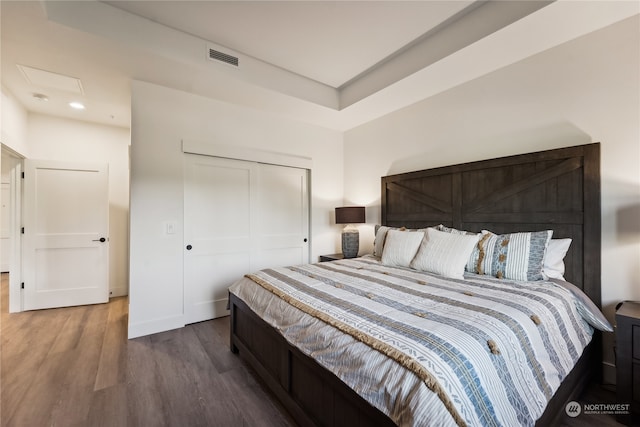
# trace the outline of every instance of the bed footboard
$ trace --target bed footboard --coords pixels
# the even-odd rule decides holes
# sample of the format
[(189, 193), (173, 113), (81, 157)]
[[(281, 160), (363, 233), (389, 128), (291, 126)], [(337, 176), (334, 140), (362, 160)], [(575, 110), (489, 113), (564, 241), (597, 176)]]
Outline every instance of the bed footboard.
[(322, 367), (310, 358), (288, 343), (284, 338), (261, 319), (241, 300), (231, 293), (230, 298), (230, 340), (231, 351), (241, 356), (257, 373), (285, 407), (296, 422), (302, 426), (336, 426), (362, 427), (391, 426), (395, 425), (386, 415), (366, 402), (332, 373)]

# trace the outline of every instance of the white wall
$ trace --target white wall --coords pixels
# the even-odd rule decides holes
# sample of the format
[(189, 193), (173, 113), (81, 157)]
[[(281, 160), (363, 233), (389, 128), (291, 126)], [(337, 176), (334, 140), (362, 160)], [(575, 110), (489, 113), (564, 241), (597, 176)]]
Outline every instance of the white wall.
[(47, 160), (109, 163), (109, 250), (109, 281), (110, 293), (112, 297), (128, 294), (128, 236), (129, 192), (129, 153), (130, 131), (125, 128), (96, 124), (32, 113), (28, 114), (28, 140), (29, 158)]
[(6, 88), (2, 85), (1, 89), (0, 114), (0, 133), (1, 143), (15, 152), (25, 156), (29, 154), (27, 148), (27, 112), (24, 108)]
[[(640, 300), (640, 37), (640, 18), (636, 16), (612, 26), (570, 42), (465, 84), (345, 133), (345, 199), (369, 204), (369, 223), (380, 222), (380, 176), (458, 163), (601, 141), (602, 197), (602, 303), (608, 319), (614, 322), (614, 304), (625, 299)], [(605, 334), (605, 361), (609, 366), (614, 363), (612, 334)], [(361, 232), (361, 241), (371, 250), (374, 232)], [(609, 368), (604, 378), (612, 381)]]
[[(334, 207), (342, 204), (343, 185), (342, 174), (342, 133), (284, 119), (265, 113), (134, 80), (132, 87), (131, 203), (129, 338), (183, 326), (183, 155), (181, 149), (181, 140), (208, 142), (212, 144), (250, 148), (311, 158), (311, 258), (316, 261), (321, 253), (334, 253), (339, 246), (339, 229), (333, 223), (331, 213)], [(163, 225), (165, 221), (176, 221), (178, 228), (174, 235), (165, 235)]]

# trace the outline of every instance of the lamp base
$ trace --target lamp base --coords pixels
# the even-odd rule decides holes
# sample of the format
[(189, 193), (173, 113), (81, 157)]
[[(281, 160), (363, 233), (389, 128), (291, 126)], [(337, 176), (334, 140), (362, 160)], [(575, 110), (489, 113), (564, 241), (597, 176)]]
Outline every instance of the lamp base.
[(342, 231), (342, 252), (345, 258), (353, 258), (357, 257), (359, 249), (359, 232), (356, 230), (351, 230), (347, 231)]

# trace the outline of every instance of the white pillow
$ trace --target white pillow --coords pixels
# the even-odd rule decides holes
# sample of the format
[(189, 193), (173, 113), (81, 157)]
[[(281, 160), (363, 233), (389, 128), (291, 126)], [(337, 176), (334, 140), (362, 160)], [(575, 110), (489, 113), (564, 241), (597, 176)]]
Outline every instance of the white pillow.
[(555, 279), (565, 280), (563, 276), (565, 271), (564, 258), (570, 246), (572, 239), (568, 238), (563, 239), (551, 239), (548, 245), (543, 264), (543, 270), (547, 277)]
[(479, 239), (479, 235), (475, 234), (467, 235), (450, 233), (437, 230), (433, 228), (428, 228), (425, 239), (423, 240), (417, 253), (410, 265), (413, 269), (439, 274), (446, 277), (458, 279), (463, 279), (466, 264), (473, 250)]
[(383, 265), (394, 266), (408, 267), (415, 255), (424, 237), (425, 233), (421, 231), (403, 231), (388, 229), (386, 236), (381, 261)]

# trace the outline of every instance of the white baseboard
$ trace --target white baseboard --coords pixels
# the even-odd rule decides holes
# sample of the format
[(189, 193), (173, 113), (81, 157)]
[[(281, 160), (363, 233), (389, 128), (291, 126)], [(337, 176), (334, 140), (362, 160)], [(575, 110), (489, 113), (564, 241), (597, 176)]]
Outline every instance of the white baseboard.
[(166, 331), (181, 328), (185, 326), (183, 314), (175, 316), (136, 323), (129, 323), (128, 334), (129, 339), (140, 337)]
[(118, 287), (114, 288), (111, 288), (109, 297), (112, 298), (124, 296), (128, 295), (128, 288), (126, 287)]

